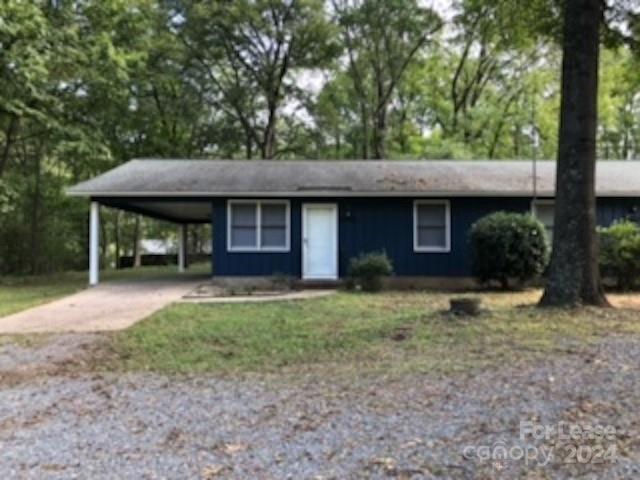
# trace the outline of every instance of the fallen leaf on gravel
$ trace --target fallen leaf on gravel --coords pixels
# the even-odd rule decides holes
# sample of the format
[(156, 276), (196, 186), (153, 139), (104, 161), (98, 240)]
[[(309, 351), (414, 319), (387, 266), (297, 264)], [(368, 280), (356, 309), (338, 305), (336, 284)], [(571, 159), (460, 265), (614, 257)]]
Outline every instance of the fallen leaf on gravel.
[(409, 441), (401, 445), (401, 447), (402, 449), (413, 448), (424, 443), (422, 439), (416, 438), (416, 439)]
[(184, 432), (177, 428), (172, 428), (168, 433), (165, 438), (164, 443), (167, 445), (179, 445), (184, 443)]
[(594, 407), (592, 403), (587, 401), (583, 401), (579, 406), (579, 408), (583, 411), (587, 413), (592, 413), (593, 411), (593, 407)]
[(375, 458), (370, 462), (374, 465), (378, 465), (384, 467), (385, 471), (390, 472), (395, 470), (396, 468), (396, 460), (390, 457), (378, 457), (380, 458)]
[(232, 455), (239, 452), (244, 451), (248, 448), (248, 445), (239, 443), (229, 443), (223, 445), (222, 449), (226, 454), (231, 455)]
[(209, 465), (211, 466), (204, 467), (201, 472), (201, 476), (203, 480), (209, 480), (213, 479), (221, 474), (227, 467), (223, 465)]

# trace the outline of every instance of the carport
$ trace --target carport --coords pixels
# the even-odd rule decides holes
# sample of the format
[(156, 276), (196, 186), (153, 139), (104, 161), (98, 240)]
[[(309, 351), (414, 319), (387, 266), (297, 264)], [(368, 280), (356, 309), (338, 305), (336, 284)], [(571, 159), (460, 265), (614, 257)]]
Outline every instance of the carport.
[[(187, 269), (186, 253), (188, 225), (210, 223), (212, 216), (212, 208), (210, 200), (199, 198), (172, 198), (152, 197), (138, 198), (131, 196), (111, 195), (113, 196), (90, 196), (89, 247), (89, 284), (93, 286), (99, 284), (100, 220), (100, 207), (104, 206), (144, 215), (148, 217), (174, 223), (178, 229), (178, 272), (183, 273)], [(85, 196), (81, 192), (74, 190), (68, 193), (77, 196)]]

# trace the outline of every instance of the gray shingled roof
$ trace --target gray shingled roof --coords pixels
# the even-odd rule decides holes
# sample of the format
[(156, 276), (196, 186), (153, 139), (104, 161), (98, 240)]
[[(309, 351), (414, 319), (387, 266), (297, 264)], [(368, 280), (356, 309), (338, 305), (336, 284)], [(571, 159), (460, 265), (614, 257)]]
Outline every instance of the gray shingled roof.
[[(531, 161), (301, 161), (175, 160), (143, 159), (133, 160), (88, 181), (76, 185), (68, 190), (70, 195), (103, 197), (118, 196), (148, 197), (225, 196), (406, 196), (412, 195), (447, 196), (531, 196), (533, 187)], [(613, 196), (632, 197), (640, 196), (640, 161), (599, 161), (597, 168), (597, 192), (599, 196)], [(537, 191), (540, 196), (553, 196), (555, 180), (555, 161), (539, 161), (537, 165), (538, 176)]]

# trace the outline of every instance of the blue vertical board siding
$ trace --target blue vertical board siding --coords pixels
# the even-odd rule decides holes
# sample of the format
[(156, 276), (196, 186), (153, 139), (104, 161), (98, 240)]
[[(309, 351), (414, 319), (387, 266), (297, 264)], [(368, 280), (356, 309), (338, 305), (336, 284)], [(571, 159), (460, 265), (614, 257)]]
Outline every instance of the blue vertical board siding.
[(640, 200), (632, 198), (601, 198), (597, 200), (597, 222), (599, 226), (609, 226), (617, 220), (628, 218), (634, 218), (637, 222), (640, 208)]
[(414, 252), (413, 235), (413, 204), (415, 199), (403, 198), (378, 198), (374, 199), (344, 199), (340, 200), (340, 225), (339, 242), (340, 276), (346, 275), (349, 259), (361, 253), (384, 250), (392, 261), (396, 275), (419, 276), (464, 276), (470, 274), (470, 262), (468, 238), (469, 229), (476, 220), (487, 214), (498, 210), (519, 211), (528, 211), (530, 202), (526, 199), (491, 199), (457, 198), (450, 199), (451, 219), (451, 252)]
[(301, 217), (300, 202), (292, 200), (290, 212), (291, 216), (291, 235), (289, 252), (227, 252), (227, 208), (225, 199), (215, 199), (213, 203), (213, 218), (212, 222), (213, 228), (213, 274), (221, 276), (261, 276), (277, 274), (283, 274), (292, 275), (297, 277), (301, 276)]
[[(338, 204), (339, 227), (339, 274), (344, 277), (348, 267), (349, 259), (361, 253), (384, 250), (392, 260), (396, 275), (413, 276), (469, 276), (471, 262), (468, 235), (471, 225), (480, 218), (495, 211), (530, 212), (531, 198), (471, 198), (461, 197), (449, 199), (451, 218), (451, 252), (425, 253), (413, 252), (413, 202), (422, 198), (328, 198), (290, 199), (291, 211), (290, 252), (248, 253), (227, 251), (227, 218), (226, 199), (213, 200), (213, 274), (220, 276), (260, 276), (278, 273), (301, 277), (302, 204), (316, 202)], [(598, 200), (597, 217), (598, 225), (607, 226), (617, 219), (627, 216), (640, 204), (637, 199), (604, 198)]]

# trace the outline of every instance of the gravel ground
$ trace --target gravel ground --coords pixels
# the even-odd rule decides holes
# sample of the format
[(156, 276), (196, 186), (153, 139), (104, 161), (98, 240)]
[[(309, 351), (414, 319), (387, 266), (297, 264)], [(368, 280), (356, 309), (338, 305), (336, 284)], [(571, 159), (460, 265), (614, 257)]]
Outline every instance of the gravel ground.
[[(543, 363), (513, 365), (476, 374), (442, 378), (428, 376), (336, 378), (315, 374), (295, 379), (279, 377), (171, 378), (150, 374), (110, 375), (78, 373), (53, 367), (65, 365), (71, 352), (77, 364), (92, 337), (67, 335), (55, 338), (35, 350), (8, 345), (0, 348), (0, 461), (0, 478), (203, 478), (278, 479), (337, 478), (640, 478), (640, 343), (636, 337), (609, 337), (591, 348), (567, 348), (568, 353), (547, 358)], [(465, 446), (551, 447), (553, 442), (519, 438), (519, 422), (528, 420), (549, 426), (561, 421), (611, 425), (617, 429), (615, 437), (605, 443), (615, 448), (616, 462), (568, 464), (561, 461), (570, 445), (556, 438), (556, 458), (547, 465), (512, 458), (505, 461), (483, 460), (465, 450)]]

